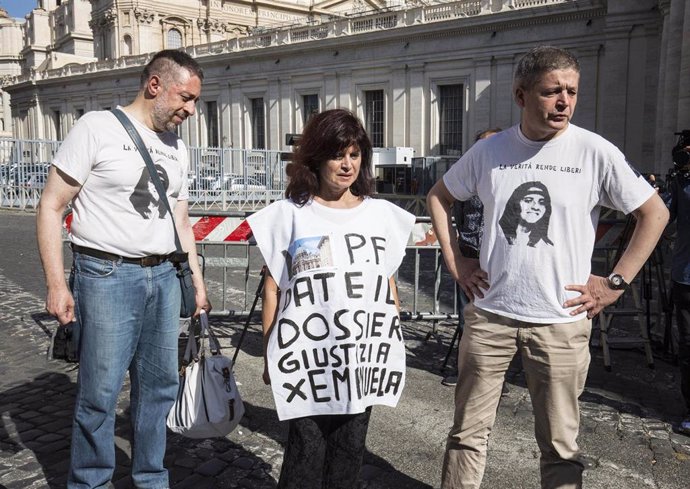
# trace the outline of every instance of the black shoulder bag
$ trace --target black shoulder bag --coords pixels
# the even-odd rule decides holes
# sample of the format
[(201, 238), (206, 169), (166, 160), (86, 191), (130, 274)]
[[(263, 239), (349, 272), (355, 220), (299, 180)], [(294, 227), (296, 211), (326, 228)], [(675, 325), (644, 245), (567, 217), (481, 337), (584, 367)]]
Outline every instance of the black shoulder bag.
[(171, 259), (177, 270), (177, 276), (179, 280), (181, 289), (181, 300), (180, 317), (187, 318), (192, 316), (196, 310), (195, 291), (192, 280), (192, 272), (189, 265), (188, 253), (183, 251), (176, 228), (173, 214), (168, 201), (166, 192), (159, 177), (149, 153), (136, 129), (126, 115), (119, 109), (115, 109), (111, 111), (122, 124), (135, 144), (146, 165), (150, 178), (166, 208), (170, 215), (173, 226), (176, 249), (176, 251)]

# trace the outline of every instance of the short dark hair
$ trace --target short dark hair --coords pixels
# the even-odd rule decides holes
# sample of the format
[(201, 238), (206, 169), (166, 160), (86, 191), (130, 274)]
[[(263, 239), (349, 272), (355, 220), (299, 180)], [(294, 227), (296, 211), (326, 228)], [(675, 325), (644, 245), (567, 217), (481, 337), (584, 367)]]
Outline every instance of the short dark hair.
[(140, 78), (140, 87), (144, 88), (151, 76), (156, 75), (166, 81), (175, 80), (176, 72), (179, 67), (187, 69), (191, 74), (197, 76), (202, 82), (204, 77), (203, 71), (198, 62), (184, 51), (173, 49), (168, 49), (157, 52), (145, 67)]
[(569, 52), (563, 49), (552, 46), (545, 45), (535, 47), (525, 54), (519, 61), (514, 74), (513, 89), (514, 93), (517, 88), (529, 90), (537, 83), (541, 75), (547, 72), (558, 70), (572, 69), (579, 73), (580, 67), (577, 58)]
[(494, 127), (496, 128), (491, 128), (483, 130), (480, 131), (476, 133), (475, 138), (475, 142), (480, 141), (478, 140), (483, 139), (490, 135), (492, 135), (498, 133), (502, 131), (502, 128), (498, 127)]
[(362, 197), (372, 195), (374, 188), (374, 180), (372, 170), (372, 144), (360, 120), (351, 111), (344, 109), (332, 109), (312, 116), (304, 129), (295, 151), (293, 161), (286, 166), (286, 173), (289, 180), (285, 195), (299, 205), (303, 205), (319, 192), (320, 169), (328, 160), (335, 159), (339, 153), (352, 146), (358, 147), (361, 154), (361, 163), (358, 177), (349, 189), (353, 194)]

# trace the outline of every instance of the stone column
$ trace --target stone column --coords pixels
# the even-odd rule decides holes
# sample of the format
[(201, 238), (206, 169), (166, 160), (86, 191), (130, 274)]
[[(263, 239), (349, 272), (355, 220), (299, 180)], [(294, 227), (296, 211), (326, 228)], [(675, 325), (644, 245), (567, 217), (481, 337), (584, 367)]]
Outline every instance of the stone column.
[(232, 84), (230, 84), (229, 89), (231, 95), (230, 106), (230, 119), (236, 122), (231, 126), (230, 139), (233, 148), (243, 148), (248, 141), (245, 141), (246, 125), (248, 122), (244, 109), (244, 97), (239, 85), (239, 82)]
[(390, 146), (395, 147), (404, 147), (408, 145), (408, 122), (410, 114), (408, 110), (407, 95), (407, 86), (406, 67), (404, 65), (391, 67), (391, 110), (389, 110), (390, 117), (391, 139)]
[(338, 90), (338, 94), (337, 98), (338, 102), (338, 107), (346, 108), (355, 112), (356, 108), (354, 105), (355, 95), (353, 92), (352, 75), (352, 70), (342, 70), (344, 71), (339, 71), (337, 79)]
[(601, 92), (604, 96), (600, 100), (601, 105), (598, 115), (597, 127), (600, 134), (625, 152), (625, 125), (624, 120), (626, 111), (629, 52), (629, 34), (631, 26), (623, 24), (614, 25), (606, 27), (606, 36), (604, 56), (603, 61), (606, 67), (601, 74)]
[(489, 128), (492, 124), (491, 70), (491, 58), (476, 58), (475, 62), (473, 82), (471, 93), (474, 99), (470, 106), (470, 117), (468, 121), (467, 128), (463, 128), (463, 146), (464, 150), (470, 147), (474, 140), (474, 134), (479, 131)]
[(292, 76), (281, 77), (280, 91), (278, 103), (280, 112), (280, 130), (278, 145), (268, 147), (275, 149), (282, 148), (285, 150), (291, 149), (285, 145), (285, 133), (295, 133), (295, 106), (292, 87)]
[(333, 109), (338, 107), (338, 81), (337, 76), (335, 72), (328, 73), (324, 73), (324, 110)]
[(679, 83), (680, 90), (678, 100), (678, 130), (690, 129), (690, 6), (682, 0), (678, 0), (678, 4), (684, 8), (684, 13), (682, 23), (680, 27), (682, 34), (680, 38), (678, 39), (681, 45)]
[(409, 113), (409, 129), (408, 146), (415, 148), (415, 156), (423, 156), (429, 154), (429, 135), (428, 104), (424, 63), (407, 64), (408, 71)]
[(282, 127), (281, 120), (281, 108), (280, 104), (281, 82), (280, 78), (272, 78), (268, 80), (268, 85), (266, 103), (267, 107), (266, 120), (266, 148), (278, 148), (282, 147), (281, 138)]
[(506, 129), (519, 121), (519, 108), (515, 105), (512, 92), (512, 83), (514, 67), (514, 56), (498, 56), (494, 58), (494, 77), (492, 81), (493, 92), (492, 105), (492, 113), (491, 126)]
[(597, 101), (598, 99), (598, 81), (600, 77), (599, 66), (599, 61), (601, 53), (601, 45), (592, 45), (578, 49), (577, 54), (581, 73), (577, 98), (577, 104), (573, 123), (590, 131), (597, 132), (597, 113), (599, 109)]
[(233, 147), (233, 139), (232, 135), (233, 127), (238, 121), (232, 117), (231, 104), (232, 100), (231, 93), (231, 85), (222, 86), (219, 96), (219, 117), (220, 143), (221, 147)]
[[(683, 129), (678, 127), (680, 75), (681, 59), (681, 50), (683, 38), (683, 13), (685, 0), (671, 0), (667, 18), (664, 23), (665, 53), (666, 57), (664, 66), (659, 69), (665, 71), (664, 86), (659, 85), (663, 95), (663, 104), (661, 108), (660, 119), (661, 133), (658, 140), (662, 141), (660, 154), (658, 155), (659, 161), (667, 161), (671, 164), (670, 153), (676, 139), (673, 133)], [(682, 88), (687, 91), (688, 87)]]

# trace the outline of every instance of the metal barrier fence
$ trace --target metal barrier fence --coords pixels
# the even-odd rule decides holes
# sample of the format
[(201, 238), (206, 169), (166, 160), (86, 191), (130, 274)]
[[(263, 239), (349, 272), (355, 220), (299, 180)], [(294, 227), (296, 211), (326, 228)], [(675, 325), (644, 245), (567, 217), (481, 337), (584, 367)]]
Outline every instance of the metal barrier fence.
[[(207, 240), (197, 240), (197, 249), (204, 258), (205, 277), (209, 291), (209, 297), (214, 307), (212, 315), (232, 320), (246, 318), (260, 282), (260, 272), (264, 262), (253, 241), (241, 241)], [(456, 284), (445, 270), (439, 246), (408, 245), (405, 258), (397, 274), (397, 279), (402, 311), (401, 315), (404, 320), (428, 320), (435, 321), (457, 319)], [(210, 213), (189, 212), (193, 219), (198, 218), (197, 224), (203, 227), (206, 220), (229, 215), (228, 213)], [(425, 227), (429, 226), (429, 218), (418, 218), (417, 223)], [(232, 213), (236, 220), (243, 213)]]
[[(227, 241), (223, 238), (211, 240), (200, 238), (201, 232), (197, 232), (197, 250), (203, 258), (204, 273), (209, 296), (214, 308), (211, 315), (232, 321), (246, 319), (260, 282), (260, 272), (264, 264), (262, 256), (253, 241)], [(439, 246), (422, 246), (413, 244), (408, 246), (406, 255), (397, 273), (398, 294), (401, 304), (401, 316), (403, 320), (428, 320), (435, 321), (457, 319), (456, 284), (443, 267)], [(208, 236), (226, 236), (231, 234), (235, 225), (246, 217), (247, 212), (205, 212), (191, 211), (190, 216), (197, 231), (211, 223), (216, 230), (222, 228), (217, 219), (226, 219), (231, 222), (222, 233), (209, 232)], [(71, 264), (71, 254), (66, 231), (62, 237), (65, 244), (65, 264)], [(422, 235), (429, 225), (430, 218), (421, 217), (416, 221), (422, 228), (418, 233)], [(257, 320), (260, 311), (260, 307), (252, 317)]]
[[(285, 185), (284, 162), (279, 151), (188, 147), (189, 159), (188, 184), (190, 192), (190, 208), (206, 210), (255, 210), (283, 196)], [(20, 209), (35, 208), (45, 185), (50, 165), (61, 141), (27, 140), (0, 138), (0, 207)]]
[[(247, 242), (208, 242), (197, 242), (199, 251), (204, 257), (205, 276), (210, 299), (214, 307), (212, 315), (233, 320), (246, 318), (260, 282), (260, 272), (263, 265), (263, 260), (255, 245)], [(401, 304), (401, 316), (403, 320), (428, 320), (435, 321), (457, 319), (456, 284), (445, 271), (442, 264), (439, 246), (408, 246), (406, 256), (397, 275), (399, 296)], [(260, 309), (254, 313), (257, 318)]]

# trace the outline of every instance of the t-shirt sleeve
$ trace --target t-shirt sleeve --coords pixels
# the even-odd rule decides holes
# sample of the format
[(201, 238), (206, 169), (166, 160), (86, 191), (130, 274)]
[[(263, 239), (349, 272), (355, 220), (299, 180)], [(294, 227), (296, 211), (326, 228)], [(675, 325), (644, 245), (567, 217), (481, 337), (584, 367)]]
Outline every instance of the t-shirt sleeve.
[(626, 214), (628, 214), (638, 208), (654, 194), (655, 190), (637, 170), (628, 163), (623, 154), (616, 150), (616, 152), (610, 162), (607, 173), (603, 181), (603, 188), (600, 197), (600, 205), (621, 211)]
[(289, 214), (291, 210), (285, 201), (278, 201), (251, 215), (247, 219), (258, 247), (270, 272), (276, 283), (280, 286), (286, 269), (284, 252), (287, 252), (292, 226), (292, 220)]
[(96, 154), (98, 146), (97, 135), (92, 126), (88, 113), (78, 120), (65, 139), (62, 143), (51, 164), (59, 169), (82, 185), (85, 183), (92, 169), (93, 162), (97, 161)]
[(451, 168), (443, 175), (443, 181), (449, 192), (455, 199), (463, 201), (469, 199), (476, 194), (476, 174), (473, 170), (471, 153), (468, 152), (451, 166)]
[(405, 255), (406, 247), (416, 219), (414, 215), (391, 203), (387, 202), (389, 218), (387, 219), (388, 227), (386, 249), (386, 264), (385, 262), (387, 276), (391, 277), (399, 267)]

